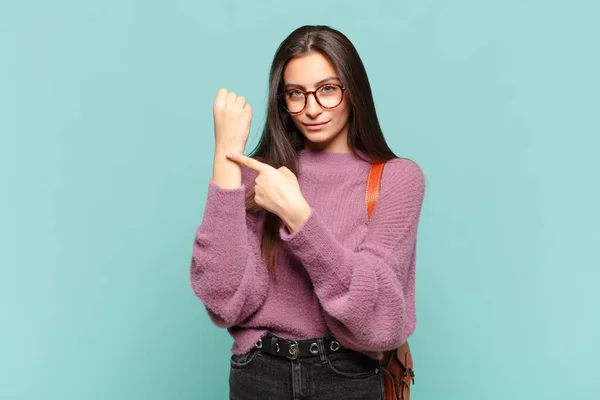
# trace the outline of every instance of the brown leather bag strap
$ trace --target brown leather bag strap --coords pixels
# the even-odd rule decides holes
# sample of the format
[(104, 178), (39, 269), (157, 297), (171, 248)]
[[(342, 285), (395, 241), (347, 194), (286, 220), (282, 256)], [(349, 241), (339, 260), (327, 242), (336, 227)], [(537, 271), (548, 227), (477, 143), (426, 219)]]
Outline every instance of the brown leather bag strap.
[(414, 385), (414, 377), (413, 362), (408, 342), (401, 345), (395, 350), (395, 354), (398, 359), (406, 370), (406, 374), (403, 379), (407, 385), (412, 381)]
[(367, 178), (366, 193), (367, 214), (369, 222), (374, 208), (379, 198), (380, 189), (381, 185), (381, 179), (385, 162), (377, 159), (374, 159), (370, 167), (369, 173)]
[[(414, 384), (414, 377), (413, 362), (408, 342), (406, 342), (395, 349), (384, 353), (384, 358), (380, 361), (385, 370), (389, 370), (398, 373), (398, 362), (402, 367), (403, 373), (395, 378), (391, 377), (390, 372), (385, 380), (386, 386), (386, 398), (406, 400), (410, 399), (410, 383)], [(372, 213), (379, 198), (381, 186), (381, 180), (385, 161), (379, 160), (375, 158), (371, 165), (367, 179), (366, 192), (366, 200), (368, 221), (370, 221)]]

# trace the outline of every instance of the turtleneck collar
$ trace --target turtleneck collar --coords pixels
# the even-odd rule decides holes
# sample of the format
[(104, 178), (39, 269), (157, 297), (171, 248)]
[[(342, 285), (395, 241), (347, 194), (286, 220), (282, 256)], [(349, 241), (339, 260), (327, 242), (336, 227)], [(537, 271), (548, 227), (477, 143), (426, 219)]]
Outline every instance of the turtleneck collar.
[[(325, 172), (342, 173), (355, 170), (367, 164), (367, 162), (354, 156), (352, 152), (341, 153), (322, 151), (315, 151), (307, 149), (301, 149), (298, 153), (298, 157), (300, 169), (304, 171), (312, 171), (321, 173)], [(357, 153), (361, 154), (366, 160), (370, 159), (364, 151), (358, 149)]]

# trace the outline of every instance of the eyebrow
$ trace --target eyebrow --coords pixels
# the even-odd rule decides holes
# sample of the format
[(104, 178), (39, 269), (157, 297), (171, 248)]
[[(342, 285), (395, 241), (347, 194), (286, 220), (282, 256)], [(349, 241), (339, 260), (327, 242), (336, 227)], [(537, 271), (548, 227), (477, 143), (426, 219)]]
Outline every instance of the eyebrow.
[[(341, 82), (339, 78), (334, 76), (330, 76), (315, 83), (315, 87), (319, 87), (322, 84), (328, 81), (335, 80), (339, 82)], [(299, 84), (293, 83), (289, 83), (285, 84), (285, 89), (292, 88), (292, 87), (297, 88), (306, 89), (305, 87)]]

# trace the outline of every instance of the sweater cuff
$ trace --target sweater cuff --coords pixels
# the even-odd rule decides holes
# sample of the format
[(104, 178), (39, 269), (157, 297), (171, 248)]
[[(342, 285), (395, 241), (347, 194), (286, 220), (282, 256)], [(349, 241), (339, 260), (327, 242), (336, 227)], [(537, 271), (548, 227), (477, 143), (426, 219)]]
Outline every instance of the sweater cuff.
[[(316, 220), (317, 218), (313, 209), (309, 216), (299, 228), (294, 232), (290, 232), (286, 225), (282, 224), (279, 231), (280, 237), (284, 242), (301, 242), (306, 240), (307, 235), (306, 231), (314, 231), (315, 227), (318, 223)], [(310, 235), (310, 233), (307, 234)]]
[(280, 228), (280, 235), (281, 239), (289, 249), (301, 262), (316, 286), (334, 279), (341, 283), (349, 283), (350, 271), (343, 266), (345, 255), (344, 249), (330, 232), (313, 208), (310, 216), (300, 228), (296, 232), (290, 233), (285, 225)]
[(209, 183), (205, 212), (205, 216), (210, 216), (211, 219), (215, 219), (233, 220), (245, 217), (245, 199), (246, 189), (244, 185), (238, 188), (223, 188), (217, 184), (211, 179)]

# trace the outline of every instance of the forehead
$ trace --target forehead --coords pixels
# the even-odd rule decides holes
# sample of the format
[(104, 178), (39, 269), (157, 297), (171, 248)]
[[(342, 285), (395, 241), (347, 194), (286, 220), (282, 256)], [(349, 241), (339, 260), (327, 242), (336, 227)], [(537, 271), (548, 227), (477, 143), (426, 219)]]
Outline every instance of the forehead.
[(322, 80), (328, 77), (338, 77), (337, 73), (334, 67), (321, 53), (315, 52), (303, 56), (294, 58), (288, 62), (284, 70), (283, 76), (284, 84), (297, 84), (309, 87)]

